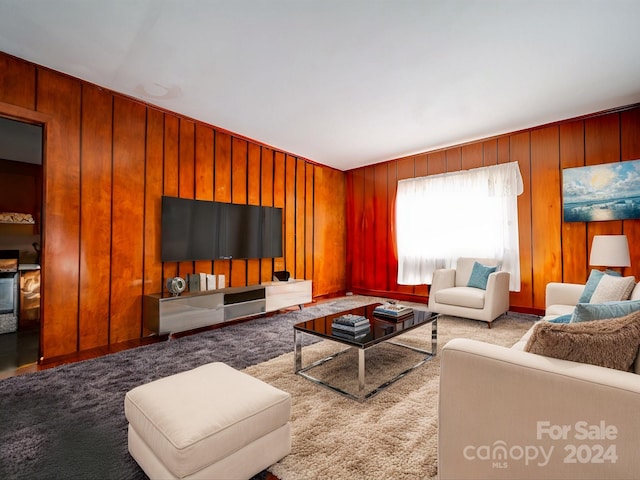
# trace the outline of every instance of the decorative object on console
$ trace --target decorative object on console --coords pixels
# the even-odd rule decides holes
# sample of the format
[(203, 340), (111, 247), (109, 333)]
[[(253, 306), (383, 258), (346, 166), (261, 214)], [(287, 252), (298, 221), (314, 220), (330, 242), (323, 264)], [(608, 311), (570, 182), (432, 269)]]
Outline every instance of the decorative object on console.
[(184, 279), (180, 277), (173, 277), (168, 279), (166, 285), (169, 292), (174, 296), (178, 296), (184, 291), (186, 287), (186, 283)]
[(273, 273), (274, 281), (288, 281), (290, 277), (290, 272), (286, 271), (277, 271)]
[(590, 266), (619, 267), (627, 267), (631, 266), (628, 242), (626, 235), (595, 235), (593, 238), (589, 262)]
[(187, 279), (188, 287), (190, 292), (198, 292), (201, 290), (200, 283), (200, 275), (198, 274), (187, 274)]

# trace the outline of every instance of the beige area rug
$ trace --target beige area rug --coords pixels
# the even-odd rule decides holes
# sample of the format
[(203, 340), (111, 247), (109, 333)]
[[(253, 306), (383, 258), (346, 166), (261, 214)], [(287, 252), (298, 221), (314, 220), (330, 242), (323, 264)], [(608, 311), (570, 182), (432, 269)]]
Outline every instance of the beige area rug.
[[(268, 469), (281, 480), (348, 479), (437, 479), (437, 413), (439, 374), (439, 355), (397, 381), (388, 388), (362, 403), (352, 400), (293, 373), (294, 365), (293, 352), (248, 368), (244, 371), (292, 394), (292, 453)], [(438, 351), (452, 338), (465, 337), (510, 347), (532, 326), (532, 317), (507, 314), (493, 322), (493, 327), (488, 330), (486, 323), (453, 317), (441, 317), (438, 322)], [(409, 350), (388, 346), (367, 351), (367, 378), (383, 371), (387, 378), (393, 378), (391, 370), (395, 362), (402, 367), (415, 363), (416, 355)], [(324, 376), (348, 390), (356, 384), (356, 356), (348, 352), (309, 372), (315, 376)], [(345, 348), (335, 342), (323, 341), (303, 348), (304, 365)], [(431, 326), (427, 325), (395, 338), (400, 341), (430, 350)]]

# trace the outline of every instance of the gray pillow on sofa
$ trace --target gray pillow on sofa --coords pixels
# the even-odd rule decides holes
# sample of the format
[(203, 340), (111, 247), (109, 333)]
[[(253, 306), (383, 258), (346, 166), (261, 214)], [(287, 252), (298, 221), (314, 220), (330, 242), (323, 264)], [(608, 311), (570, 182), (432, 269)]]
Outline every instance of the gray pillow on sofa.
[(631, 372), (640, 346), (640, 311), (619, 318), (603, 321), (599, 320), (586, 322), (563, 324), (556, 324), (548, 322), (541, 322), (536, 325), (525, 347), (525, 351), (545, 356), (606, 367)]
[(570, 320), (571, 323), (599, 320), (604, 320), (621, 317), (640, 310), (640, 300), (625, 300), (627, 301), (607, 302), (598, 304), (592, 303), (578, 303), (575, 308)]

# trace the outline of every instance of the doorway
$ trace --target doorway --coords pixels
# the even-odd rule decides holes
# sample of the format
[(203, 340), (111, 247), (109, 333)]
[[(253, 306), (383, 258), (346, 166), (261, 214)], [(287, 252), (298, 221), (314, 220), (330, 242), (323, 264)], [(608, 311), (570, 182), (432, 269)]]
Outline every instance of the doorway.
[(15, 370), (37, 363), (40, 356), (41, 304), (41, 275), (42, 263), (40, 253), (42, 241), (43, 156), (43, 125), (0, 116), (0, 252), (17, 252), (17, 271), (13, 280), (16, 299), (14, 313), (4, 315), (16, 317), (5, 322), (0, 330), (0, 372)]

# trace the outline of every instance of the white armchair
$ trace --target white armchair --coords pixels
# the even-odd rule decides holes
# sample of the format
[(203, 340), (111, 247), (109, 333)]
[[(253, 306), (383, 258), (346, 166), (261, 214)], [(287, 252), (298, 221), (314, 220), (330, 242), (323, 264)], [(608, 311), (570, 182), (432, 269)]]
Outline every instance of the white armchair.
[(460, 257), (455, 269), (439, 269), (434, 272), (433, 279), (429, 294), (428, 307), (433, 312), (484, 321), (491, 327), (491, 322), (509, 309), (509, 273), (505, 271), (497, 271), (489, 274), (485, 290), (479, 288), (467, 286), (475, 262), (488, 266), (496, 266), (499, 262), (494, 259)]

